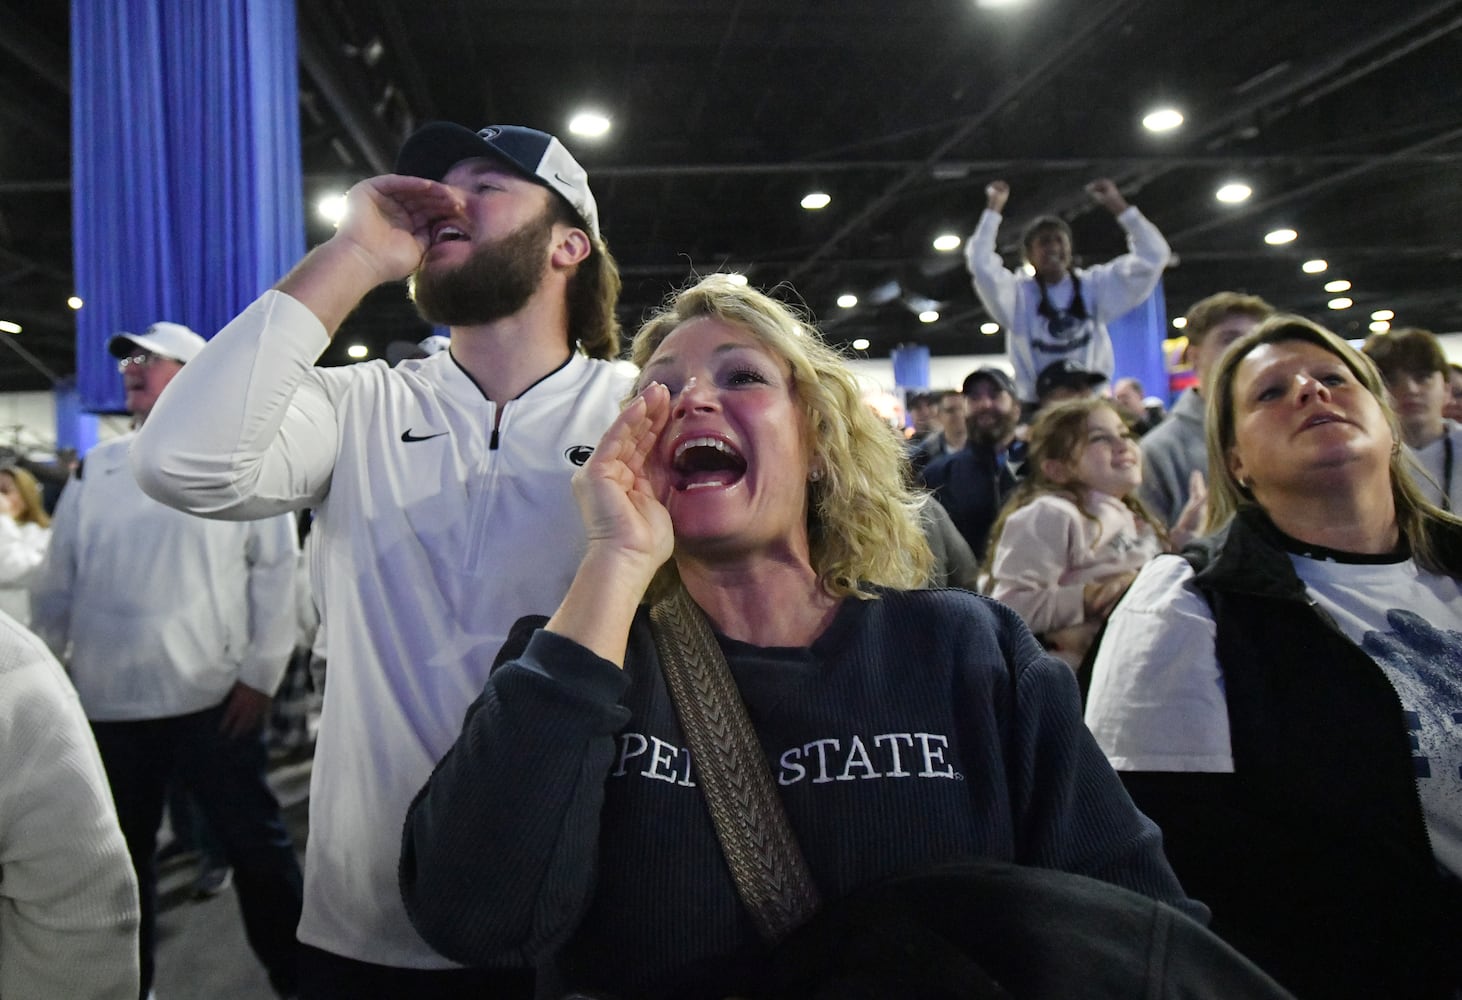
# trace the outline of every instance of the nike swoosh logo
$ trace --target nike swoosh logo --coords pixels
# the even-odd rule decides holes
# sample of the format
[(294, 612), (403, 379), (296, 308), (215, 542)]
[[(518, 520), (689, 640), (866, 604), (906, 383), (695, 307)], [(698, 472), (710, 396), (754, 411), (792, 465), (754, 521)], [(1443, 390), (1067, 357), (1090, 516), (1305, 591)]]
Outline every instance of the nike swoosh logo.
[(401, 442), (410, 443), (429, 440), (437, 437), (444, 436), (450, 432), (442, 432), (425, 435), (414, 435), (409, 428), (401, 434)]

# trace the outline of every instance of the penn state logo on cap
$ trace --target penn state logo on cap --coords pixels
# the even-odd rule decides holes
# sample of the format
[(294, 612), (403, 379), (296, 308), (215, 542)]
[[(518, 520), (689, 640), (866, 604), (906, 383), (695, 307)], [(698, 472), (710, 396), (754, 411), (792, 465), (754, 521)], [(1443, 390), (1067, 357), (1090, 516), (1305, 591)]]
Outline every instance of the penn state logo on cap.
[(588, 185), (587, 173), (556, 137), (545, 132), (519, 125), (488, 126), (476, 131), (451, 122), (432, 122), (420, 128), (407, 139), (397, 158), (395, 173), (440, 181), (455, 164), (469, 158), (488, 157), (501, 161), (526, 177), (550, 189), (565, 199), (578, 215), (595, 239), (601, 238), (596, 201)]

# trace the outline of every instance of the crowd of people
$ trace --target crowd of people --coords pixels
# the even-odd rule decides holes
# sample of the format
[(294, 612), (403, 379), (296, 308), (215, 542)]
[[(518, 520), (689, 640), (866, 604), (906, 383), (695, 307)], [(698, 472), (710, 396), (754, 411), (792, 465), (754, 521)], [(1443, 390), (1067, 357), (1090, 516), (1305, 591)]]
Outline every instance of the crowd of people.
[[(717, 274), (683, 287), (635, 333), (621, 366), (617, 271), (585, 172), (557, 138), (528, 127), (431, 124), (407, 139), (393, 173), (357, 183), (338, 231), (209, 341), (167, 322), (112, 339), (135, 431), (90, 452), (50, 518), (24, 469), (0, 468), (0, 697), (0, 996), (148, 998), (154, 973), (157, 833), (170, 783), (189, 791), (232, 868), (248, 939), (279, 996), (326, 998), (1099, 995), (1454, 997), (1462, 977), (1462, 520), (1458, 520), (1461, 375), (1425, 330), (1376, 336), (1359, 352), (1325, 329), (1249, 295), (1218, 291), (1188, 311), (1188, 354), (1197, 382), (1165, 413), (1133, 379), (1116, 380), (1109, 323), (1150, 295), (1170, 254), (1162, 234), (1105, 179), (1087, 189), (1129, 235), (1130, 251), (1105, 265), (1075, 268), (1068, 223), (1042, 217), (1021, 239), (1030, 274), (1008, 269), (994, 247), (1010, 187), (994, 181), (967, 254), (976, 295), (1008, 332), (1014, 375), (991, 365), (920, 401), (929, 433), (904, 442), (865, 405), (852, 371), (795, 307)], [(266, 778), (265, 721), (306, 619), (330, 640), (302, 869)], [(420, 314), (452, 335), (399, 361), (323, 369), (313, 364), (347, 316), (376, 286), (406, 278)], [(977, 933), (979, 907), (1014, 890), (995, 934)], [(307, 510), (313, 525), (302, 564), (293, 512)]]

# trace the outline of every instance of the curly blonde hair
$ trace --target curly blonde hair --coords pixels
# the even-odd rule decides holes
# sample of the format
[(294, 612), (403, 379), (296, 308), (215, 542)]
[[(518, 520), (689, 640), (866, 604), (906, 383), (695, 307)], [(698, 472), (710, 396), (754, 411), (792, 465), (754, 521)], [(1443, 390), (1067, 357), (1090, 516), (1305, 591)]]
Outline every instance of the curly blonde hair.
[[(866, 585), (906, 589), (926, 585), (934, 561), (918, 517), (927, 498), (909, 486), (901, 443), (863, 401), (856, 378), (837, 351), (828, 346), (801, 311), (735, 281), (727, 274), (711, 274), (676, 292), (643, 324), (631, 344), (631, 360), (643, 370), (661, 343), (676, 329), (695, 318), (711, 317), (743, 328), (790, 367), (792, 395), (803, 416), (804, 445), (815, 466), (824, 471), (821, 480), (809, 483), (808, 528), (812, 566), (825, 590), (835, 597), (873, 598)], [(673, 561), (665, 565), (651, 590), (652, 599), (677, 579)]]
[(1230, 346), (1216, 365), (1208, 394), (1205, 428), (1209, 467), (1208, 496), (1204, 531), (1207, 535), (1224, 528), (1240, 508), (1258, 506), (1249, 490), (1239, 483), (1229, 468), (1228, 455), (1236, 439), (1235, 383), (1240, 365), (1247, 356), (1260, 346), (1298, 341), (1313, 344), (1337, 357), (1377, 402), (1395, 443), (1389, 462), (1391, 487), (1398, 526), (1409, 542), (1416, 563), (1433, 572), (1451, 575), (1441, 562), (1428, 527), (1442, 523), (1462, 525), (1458, 519), (1430, 503), (1417, 486), (1412, 473), (1414, 461), (1409, 453), (1398, 445), (1402, 440), (1398, 419), (1388, 401), (1384, 383), (1374, 362), (1329, 330), (1301, 316), (1277, 313)]

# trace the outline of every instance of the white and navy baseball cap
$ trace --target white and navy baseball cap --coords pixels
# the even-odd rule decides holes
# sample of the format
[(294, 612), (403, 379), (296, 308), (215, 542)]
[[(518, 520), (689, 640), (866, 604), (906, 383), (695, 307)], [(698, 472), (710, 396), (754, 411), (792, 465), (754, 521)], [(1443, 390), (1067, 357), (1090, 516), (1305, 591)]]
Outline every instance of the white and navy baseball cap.
[(596, 240), (601, 237), (595, 199), (589, 187), (586, 172), (556, 137), (538, 130), (519, 125), (493, 125), (474, 131), (452, 122), (432, 122), (420, 128), (407, 139), (398, 156), (395, 173), (439, 181), (457, 163), (472, 157), (491, 157), (507, 164), (529, 179), (538, 182), (563, 197), (582, 219)]
[(140, 334), (121, 332), (108, 339), (109, 354), (118, 358), (128, 357), (139, 349), (145, 350), (156, 356), (170, 359), (183, 363), (190, 361), (204, 348), (206, 341), (200, 335), (183, 325), (169, 322), (156, 322)]

